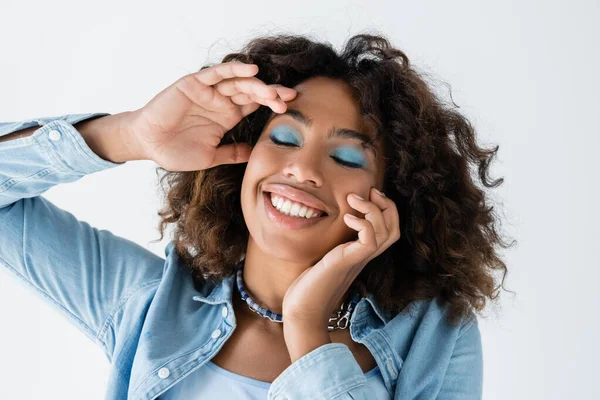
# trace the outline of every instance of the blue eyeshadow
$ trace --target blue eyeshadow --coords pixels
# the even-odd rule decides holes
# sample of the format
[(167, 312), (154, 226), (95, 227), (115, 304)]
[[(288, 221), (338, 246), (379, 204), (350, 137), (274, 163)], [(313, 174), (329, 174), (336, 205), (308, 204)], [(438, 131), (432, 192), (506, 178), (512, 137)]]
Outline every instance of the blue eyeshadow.
[[(352, 167), (366, 167), (367, 161), (365, 152), (354, 147), (350, 146), (345, 146), (337, 149), (333, 158), (340, 160), (343, 163), (351, 164)], [(277, 125), (270, 133), (269, 137), (276, 142), (287, 144), (292, 144), (297, 146), (301, 146), (301, 139), (297, 133), (296, 130), (289, 126), (285, 125)]]
[[(359, 165), (363, 168), (366, 164), (366, 160), (365, 153), (354, 148), (350, 147), (344, 147), (335, 152), (336, 156), (337, 157), (346, 162)], [(339, 157), (338, 154), (342, 155), (342, 157)]]
[(276, 126), (272, 131), (270, 135), (274, 137), (277, 141), (282, 142), (292, 142), (297, 145), (300, 145), (300, 141), (294, 131), (288, 127), (284, 126)]

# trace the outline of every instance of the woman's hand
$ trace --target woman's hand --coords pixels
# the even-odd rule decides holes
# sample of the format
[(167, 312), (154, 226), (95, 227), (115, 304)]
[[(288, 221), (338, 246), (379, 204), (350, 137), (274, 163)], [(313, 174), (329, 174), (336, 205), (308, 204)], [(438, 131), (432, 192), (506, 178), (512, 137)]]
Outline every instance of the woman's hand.
[(283, 316), (284, 334), (287, 329), (291, 337), (296, 329), (311, 331), (326, 331), (330, 316), (355, 279), (370, 260), (376, 257), (401, 237), (399, 215), (396, 205), (391, 199), (380, 195), (372, 188), (370, 192), (371, 201), (357, 199), (351, 194), (347, 197), (349, 205), (365, 215), (365, 218), (352, 218), (351, 214), (346, 214), (343, 219), (349, 227), (358, 231), (358, 240), (341, 244), (330, 251), (315, 265), (304, 271), (288, 288), (283, 301)]
[(275, 112), (284, 113), (287, 107), (285, 103), (296, 96), (296, 90), (278, 85), (268, 85), (253, 76), (258, 72), (258, 65), (238, 62), (230, 62), (216, 65), (182, 77), (157, 95), (141, 109), (132, 112), (130, 123), (126, 130), (128, 136), (126, 142), (138, 159), (151, 159), (167, 171), (183, 171), (202, 170), (222, 164), (247, 162), (251, 149), (247, 144), (229, 144), (217, 148), (224, 134), (238, 124), (242, 118), (255, 111), (262, 105), (268, 106)]

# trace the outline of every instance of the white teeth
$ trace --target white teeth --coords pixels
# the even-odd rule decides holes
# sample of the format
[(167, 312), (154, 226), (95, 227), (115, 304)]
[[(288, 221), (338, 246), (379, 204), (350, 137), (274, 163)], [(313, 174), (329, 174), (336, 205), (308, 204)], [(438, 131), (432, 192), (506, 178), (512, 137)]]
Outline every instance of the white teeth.
[(296, 203), (293, 203), (290, 210), (290, 214), (294, 216), (298, 216), (298, 213), (301, 207), (300, 204)]
[(304, 205), (297, 203), (291, 201), (275, 195), (271, 194), (271, 202), (274, 208), (287, 215), (298, 217), (311, 218), (316, 217), (320, 215), (320, 213), (313, 210)]
[(303, 217), (305, 217), (308, 209), (306, 206), (302, 206), (304, 207), (301, 207), (299, 211), (298, 216)]
[(281, 209), (281, 211), (287, 214), (289, 213), (292, 205), (292, 202), (288, 200), (286, 200), (283, 205)]

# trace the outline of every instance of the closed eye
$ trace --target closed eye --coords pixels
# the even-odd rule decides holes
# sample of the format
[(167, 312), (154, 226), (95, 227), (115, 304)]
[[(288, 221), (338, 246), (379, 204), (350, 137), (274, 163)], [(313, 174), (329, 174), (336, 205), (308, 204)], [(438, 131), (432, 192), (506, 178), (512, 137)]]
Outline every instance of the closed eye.
[[(363, 167), (359, 164), (357, 164), (346, 161), (334, 156), (330, 157), (335, 160), (338, 163), (344, 166), (351, 168), (360, 168)], [(278, 140), (271, 136), (270, 138), (271, 142), (275, 144), (275, 145), (287, 147), (297, 147), (295, 144), (287, 142), (282, 142)]]

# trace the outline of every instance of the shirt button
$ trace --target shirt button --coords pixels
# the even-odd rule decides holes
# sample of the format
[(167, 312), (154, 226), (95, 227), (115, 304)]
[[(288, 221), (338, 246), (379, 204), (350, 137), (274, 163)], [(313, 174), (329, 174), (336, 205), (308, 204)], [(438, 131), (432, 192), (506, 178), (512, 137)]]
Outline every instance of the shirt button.
[(168, 377), (170, 373), (169, 369), (165, 367), (164, 367), (160, 369), (158, 373), (158, 376), (163, 379)]
[(214, 339), (218, 338), (221, 334), (221, 330), (219, 329), (217, 329), (213, 331), (211, 337)]
[(60, 139), (61, 135), (59, 131), (55, 130), (51, 130), (49, 133), (49, 138), (54, 141), (56, 141)]
[(228, 309), (227, 306), (224, 306), (222, 309), (222, 316), (223, 318), (227, 317), (228, 313)]

